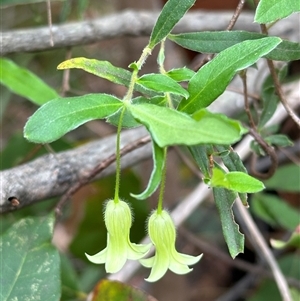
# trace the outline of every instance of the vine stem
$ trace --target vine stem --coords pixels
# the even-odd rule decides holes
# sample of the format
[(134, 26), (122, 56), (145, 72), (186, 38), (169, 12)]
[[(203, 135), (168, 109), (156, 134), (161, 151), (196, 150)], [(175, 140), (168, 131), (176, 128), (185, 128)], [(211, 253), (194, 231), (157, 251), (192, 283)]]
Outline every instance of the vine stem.
[(116, 143), (116, 175), (115, 186), (114, 203), (118, 204), (119, 200), (120, 180), (121, 170), (121, 162), (120, 143), (120, 138), (122, 127), (123, 119), (126, 108), (126, 107), (124, 104), (119, 120), (117, 132)]
[(166, 177), (167, 163), (167, 147), (165, 147), (164, 150), (164, 165), (162, 173), (160, 188), (158, 203), (157, 209), (157, 213), (160, 214), (163, 210), (163, 200), (165, 188)]

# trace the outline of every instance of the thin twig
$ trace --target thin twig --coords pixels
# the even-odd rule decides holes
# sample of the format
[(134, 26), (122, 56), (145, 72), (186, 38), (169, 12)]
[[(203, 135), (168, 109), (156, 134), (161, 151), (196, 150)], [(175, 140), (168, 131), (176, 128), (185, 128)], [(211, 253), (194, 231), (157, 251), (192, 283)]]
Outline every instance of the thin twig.
[[(70, 69), (64, 69), (63, 72), (63, 77), (62, 82), (61, 93), (60, 93), (62, 97), (64, 97), (67, 91), (68, 92), (70, 89), (69, 81), (70, 77)], [(66, 53), (65, 61), (71, 59), (72, 55), (72, 48), (70, 47), (68, 47)]]
[(256, 141), (270, 157), (272, 163), (270, 168), (267, 173), (261, 173), (255, 170), (254, 165), (255, 167), (254, 162), (251, 166), (251, 170), (252, 174), (261, 179), (267, 179), (271, 177), (275, 172), (277, 168), (278, 164), (277, 154), (276, 154), (275, 150), (264, 141), (262, 137), (258, 134), (256, 125), (255, 123), (251, 112), (249, 103), (248, 98), (247, 79), (246, 70), (245, 70), (240, 73), (241, 80), (242, 79), (244, 93), (244, 103), (245, 111), (248, 117), (250, 126), (250, 134), (254, 137)]
[(267, 245), (262, 235), (256, 225), (251, 216), (247, 210), (239, 199), (237, 199), (236, 204), (238, 210), (249, 231), (249, 232), (252, 237), (252, 244), (257, 247), (257, 253), (264, 257), (265, 260), (268, 264), (272, 272), (283, 301), (292, 301), (288, 287), (287, 282), (276, 261), (273, 254)]
[[(115, 153), (111, 155), (106, 159), (101, 162), (83, 179), (77, 182), (71, 187), (68, 190), (61, 198), (56, 207), (55, 211), (57, 216), (61, 215), (61, 209), (67, 200), (71, 198), (72, 195), (76, 192), (83, 186), (90, 182), (95, 176), (105, 169), (114, 162), (115, 162), (116, 158), (116, 154)], [(127, 145), (120, 150), (120, 156), (123, 156), (133, 150), (143, 146), (144, 145), (150, 142), (151, 140), (150, 136), (146, 136), (144, 137), (139, 139)]]
[[(253, 264), (237, 258), (233, 260), (230, 256), (211, 244), (201, 239), (197, 236), (193, 234), (184, 227), (180, 227), (177, 231), (192, 244), (199, 248), (201, 252), (210, 256), (214, 257), (220, 260), (229, 265), (244, 271), (252, 273), (257, 275), (257, 274), (273, 279), (273, 274), (265, 269), (265, 268), (258, 265), (253, 265)], [(288, 281), (290, 285), (295, 287), (300, 288), (300, 283), (291, 277)]]
[(237, 6), (233, 16), (232, 17), (230, 21), (228, 26), (227, 26), (226, 30), (231, 31), (234, 26), (237, 20), (240, 15), (242, 10), (245, 3), (245, 0), (240, 0)]
[(49, 29), (50, 35), (50, 46), (52, 47), (54, 46), (54, 42), (52, 26), (52, 22), (51, 5), (51, 0), (47, 0), (47, 16)]
[(251, 157), (253, 158), (251, 166), (251, 173), (256, 177), (260, 179), (268, 179), (273, 176), (277, 168), (278, 164), (278, 160), (277, 155), (274, 149), (264, 141), (264, 140), (254, 129), (250, 128), (249, 131), (256, 141), (262, 148), (270, 158), (271, 160), (271, 164), (269, 169), (266, 173), (262, 173), (256, 170), (255, 169), (255, 157)]
[(250, 126), (252, 129), (256, 131), (256, 125), (254, 121), (253, 117), (251, 113), (248, 97), (247, 79), (247, 70), (244, 70), (240, 72), (240, 76), (242, 80), (243, 86), (244, 104), (245, 110), (249, 120)]

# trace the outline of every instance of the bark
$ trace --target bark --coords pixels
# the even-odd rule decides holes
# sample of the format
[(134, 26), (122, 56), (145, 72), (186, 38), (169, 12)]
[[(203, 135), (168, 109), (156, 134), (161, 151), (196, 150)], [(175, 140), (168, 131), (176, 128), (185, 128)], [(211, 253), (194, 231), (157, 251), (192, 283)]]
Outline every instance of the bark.
[[(0, 212), (7, 212), (40, 201), (62, 195), (72, 186), (78, 182), (83, 181), (95, 167), (95, 166), (115, 153), (115, 144), (116, 138), (114, 135), (99, 140), (91, 142), (77, 148), (59, 153), (45, 155), (31, 162), (0, 172), (1, 187), (0, 188)], [(137, 163), (151, 156), (152, 151), (150, 143), (134, 150), (122, 158), (122, 167), (125, 168)], [(123, 131), (121, 138), (121, 147), (133, 142), (147, 135), (147, 131), (143, 128), (132, 129), (134, 130)], [(115, 172), (115, 164), (111, 164), (93, 179), (99, 179)], [(14, 200), (20, 203), (16, 207)]]
[[(2, 42), (2, 55), (19, 52), (29, 52), (46, 50), (58, 48), (89, 44), (104, 40), (125, 36), (149, 36), (159, 13), (157, 12), (125, 10), (125, 11), (96, 19), (79, 22), (56, 25), (54, 23), (52, 28), (54, 45), (52, 48), (50, 44), (50, 32), (48, 26), (43, 27), (18, 30), (9, 30), (1, 32)], [(175, 28), (175, 32), (184, 32), (204, 30), (225, 30), (232, 15), (232, 12), (212, 12), (199, 11), (188, 13), (179, 23)], [(236, 28), (241, 29), (255, 31), (259, 31), (259, 26), (253, 23), (253, 13), (243, 13), (237, 23)]]

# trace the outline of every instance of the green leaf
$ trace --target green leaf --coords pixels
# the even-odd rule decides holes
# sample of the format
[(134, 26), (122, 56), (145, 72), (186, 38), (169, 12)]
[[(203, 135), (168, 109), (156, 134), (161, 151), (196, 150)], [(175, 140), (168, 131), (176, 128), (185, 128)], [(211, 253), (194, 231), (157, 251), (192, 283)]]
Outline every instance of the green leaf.
[(254, 20), (258, 23), (268, 23), (276, 21), (287, 17), (291, 14), (300, 11), (300, 4), (299, 0), (288, 0), (290, 1), (282, 0), (260, 0), (260, 1), (257, 7)]
[(24, 4), (37, 3), (42, 2), (46, 2), (46, 0), (1, 0), (0, 3), (0, 7), (5, 7), (3, 8), (10, 6)]
[[(262, 86), (261, 99), (262, 97), (262, 111), (259, 117), (259, 128), (261, 129), (269, 120), (273, 115), (275, 112), (277, 108), (277, 106), (280, 100), (277, 94), (273, 79), (271, 75), (269, 75), (265, 80)], [(287, 65), (286, 65), (278, 71), (278, 76), (281, 83), (286, 76), (287, 74)]]
[(113, 301), (147, 301), (151, 300), (153, 301), (157, 301), (155, 298), (132, 286), (116, 281), (112, 281), (104, 279), (98, 282), (93, 290), (91, 294), (93, 301), (108, 301), (106, 300)]
[[(132, 98), (132, 103), (135, 104), (149, 103), (158, 105), (159, 106), (164, 106), (166, 102), (166, 98), (163, 96), (157, 96), (149, 99), (144, 97), (137, 97), (133, 99)], [(125, 128), (132, 128), (136, 127), (141, 126), (141, 123), (137, 122), (133, 116), (128, 108), (125, 108), (125, 111), (123, 117), (122, 127)], [(121, 107), (117, 112), (107, 118), (107, 122), (108, 122), (116, 126), (118, 126), (121, 113), (123, 109), (123, 107)]]
[[(230, 146), (225, 146), (217, 145), (214, 147), (218, 150), (217, 151), (221, 153), (228, 152), (228, 154), (224, 156), (222, 156), (222, 161), (229, 171), (237, 171), (245, 173), (248, 173), (247, 170), (244, 165), (243, 162), (239, 156)], [(241, 193), (240, 191), (239, 196), (244, 206), (248, 207), (247, 198), (247, 193)]]
[[(78, 57), (65, 61), (58, 65), (57, 69), (61, 70), (64, 69), (69, 69), (74, 68), (81, 69), (87, 72), (110, 81), (111, 82), (122, 85), (128, 87), (130, 83), (131, 77), (131, 72), (125, 69), (113, 66), (110, 62), (106, 61), (101, 61), (94, 59), (89, 59), (82, 57)], [(146, 89), (137, 83), (135, 86), (135, 90), (142, 93), (146, 95), (154, 95), (153, 92)]]
[(255, 63), (258, 59), (269, 52), (277, 46), (282, 41), (277, 37), (271, 38), (271, 37), (249, 41), (245, 41), (230, 47), (220, 53), (211, 61), (203, 66), (192, 78), (189, 83), (188, 90), (190, 97), (187, 99), (183, 99), (179, 105), (178, 109), (189, 114), (193, 114), (199, 110), (206, 107), (212, 103), (218, 96), (222, 94), (233, 77), (235, 73), (248, 67)]
[(1, 284), (0, 297), (1, 301), (24, 300), (43, 300), (56, 301), (60, 300), (60, 260), (58, 252), (51, 243), (54, 221), (53, 214), (45, 217), (26, 218), (20, 220), (12, 225), (0, 238), (1, 265), (0, 284)]
[(215, 202), (220, 216), (223, 233), (224, 237), (230, 253), (231, 257), (234, 258), (240, 253), (244, 252), (244, 234), (240, 233), (238, 224), (235, 222), (234, 217), (232, 210), (232, 207), (234, 203), (236, 196), (234, 192), (227, 190), (223, 188), (213, 188), (213, 193)]
[[(189, 49), (193, 51), (204, 53), (218, 53), (234, 45), (247, 40), (255, 40), (268, 37), (267, 35), (253, 32), (241, 31), (209, 31), (207, 32), (196, 32), (177, 34), (170, 34), (168, 38), (183, 47)], [(300, 59), (300, 44), (295, 42), (291, 42), (286, 40), (282, 40), (282, 42), (275, 48), (263, 56), (269, 59), (281, 61), (287, 61), (296, 60)]]
[(239, 171), (226, 173), (216, 167), (213, 170), (212, 178), (208, 184), (212, 187), (222, 187), (234, 191), (241, 193), (254, 193), (263, 190), (264, 186), (262, 182), (258, 180), (243, 172), (237, 172)]
[(165, 74), (174, 80), (178, 82), (185, 81), (189, 81), (195, 74), (195, 72), (188, 68), (184, 67), (182, 68), (178, 68), (170, 70)]
[(195, 146), (191, 146), (188, 148), (197, 164), (203, 174), (205, 178), (210, 178), (210, 165), (209, 158), (208, 160), (209, 155), (213, 154), (213, 149), (211, 145), (197, 145)]
[(300, 169), (299, 165), (293, 164), (288, 164), (278, 168), (273, 176), (269, 179), (264, 181), (265, 186), (269, 189), (274, 189), (279, 191), (296, 192), (300, 192), (300, 185), (299, 181), (300, 177)]
[(239, 172), (235, 171), (237, 172), (231, 172), (227, 173), (225, 178), (229, 183), (229, 189), (241, 193), (255, 193), (264, 189), (265, 188), (264, 184), (260, 181), (247, 174), (243, 172)]
[(196, 0), (168, 0), (164, 6), (156, 22), (151, 34), (149, 42), (149, 46), (152, 50), (155, 45), (162, 41), (172, 30), (173, 28), (178, 22), (193, 5)]
[(27, 69), (20, 67), (10, 60), (4, 58), (0, 58), (1, 74), (0, 79), (1, 83), (13, 92), (29, 100), (38, 105), (42, 105), (52, 99), (59, 97), (55, 90), (50, 87), (38, 77)]
[(79, 69), (83, 69), (84, 71), (88, 72), (97, 76), (108, 80), (114, 83), (123, 85), (128, 86), (130, 81), (131, 72), (125, 69), (113, 66), (110, 62), (106, 61), (101, 61), (94, 59), (89, 59), (82, 57), (73, 58), (60, 63), (57, 67), (58, 70), (75, 68)]
[(285, 147), (294, 145), (293, 144), (293, 142), (285, 135), (281, 134), (277, 134), (275, 135), (271, 135), (267, 137), (265, 137), (265, 141), (270, 145), (277, 146)]
[(251, 204), (251, 208), (256, 215), (263, 220), (269, 224), (273, 226), (279, 226), (285, 229), (294, 230), (299, 223), (299, 212), (295, 209), (289, 205), (283, 200), (274, 195), (266, 194), (260, 193), (262, 194), (257, 194), (253, 195), (253, 198)]
[(213, 114), (205, 116), (200, 120), (196, 121), (188, 115), (166, 107), (161, 107), (150, 104), (140, 104), (136, 105), (129, 105), (128, 108), (136, 119), (147, 127), (156, 143), (161, 147), (179, 144), (186, 145), (207, 144), (211, 143), (216, 144), (232, 144), (240, 139), (244, 129), (240, 125), (239, 129), (237, 121), (234, 125), (230, 121), (226, 122), (223, 118), (219, 118), (218, 114), (213, 117)]
[(189, 95), (187, 91), (179, 84), (174, 80), (166, 75), (160, 74), (148, 74), (141, 76), (137, 81), (137, 83), (143, 86), (148, 89), (160, 92), (164, 92), (171, 93), (183, 96), (187, 99)]
[(24, 131), (24, 137), (29, 140), (36, 143), (48, 143), (56, 140), (72, 130), (89, 121), (104, 118), (116, 112), (123, 104), (118, 98), (105, 94), (88, 94), (80, 97), (62, 98), (57, 98), (47, 103), (40, 108), (30, 117), (25, 126)]
[(165, 151), (162, 147), (161, 149), (153, 140), (153, 162), (154, 166), (147, 187), (143, 193), (139, 194), (132, 194), (131, 192), (131, 196), (137, 199), (142, 200), (143, 200), (149, 197), (155, 192), (161, 181), (162, 174), (165, 163), (164, 156)]
[(283, 241), (279, 240), (271, 239), (270, 242), (273, 248), (280, 249), (286, 248), (290, 247), (300, 249), (300, 234), (299, 230), (300, 230), (299, 228), (297, 232), (297, 230), (293, 232), (291, 236), (287, 241)]

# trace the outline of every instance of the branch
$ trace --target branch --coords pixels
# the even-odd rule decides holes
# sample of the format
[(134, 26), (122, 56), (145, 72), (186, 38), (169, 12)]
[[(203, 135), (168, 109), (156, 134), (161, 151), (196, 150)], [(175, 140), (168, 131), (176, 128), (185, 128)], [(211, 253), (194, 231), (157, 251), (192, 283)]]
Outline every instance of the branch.
[[(102, 162), (115, 153), (115, 136), (111, 136), (84, 145), (75, 149), (55, 154), (49, 154), (41, 157), (31, 162), (0, 172), (1, 185), (0, 190), (0, 212), (6, 212), (50, 198), (63, 195), (68, 189), (78, 183), (84, 182), (87, 176), (94, 170), (95, 166)], [(122, 159), (122, 167), (125, 168), (150, 157), (152, 153), (152, 149), (149, 144), (141, 147), (125, 155)], [(121, 136), (121, 147), (133, 142), (147, 135), (145, 128), (139, 128), (131, 130), (124, 131)], [(114, 173), (116, 165), (112, 164), (100, 173), (96, 175), (93, 179), (98, 179)], [(10, 201), (18, 200), (19, 204), (14, 205)]]
[[(52, 30), (54, 46), (51, 46), (51, 41), (48, 27), (43, 27), (18, 30), (9, 30), (1, 32), (2, 44), (1, 54), (5, 55), (10, 53), (39, 51), (74, 46), (90, 44), (104, 40), (125, 36), (149, 36), (158, 16), (158, 12), (152, 12), (127, 10), (122, 12), (103, 17), (97, 19), (60, 25), (52, 25)], [(226, 28), (232, 17), (232, 12), (221, 12), (197, 11), (190, 12), (178, 23), (173, 32), (185, 32), (209, 30), (222, 30)], [(275, 25), (272, 29), (278, 35), (291, 40), (298, 40), (298, 34), (294, 24), (297, 20), (296, 15), (280, 21), (280, 26)], [(259, 32), (259, 26), (253, 23), (253, 13), (249, 12), (244, 12), (239, 16), (234, 29), (253, 31)]]

